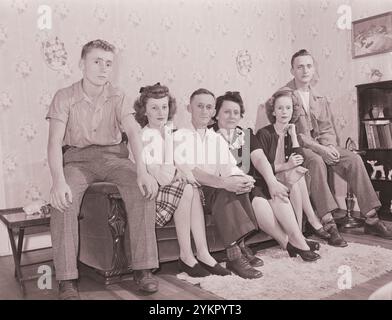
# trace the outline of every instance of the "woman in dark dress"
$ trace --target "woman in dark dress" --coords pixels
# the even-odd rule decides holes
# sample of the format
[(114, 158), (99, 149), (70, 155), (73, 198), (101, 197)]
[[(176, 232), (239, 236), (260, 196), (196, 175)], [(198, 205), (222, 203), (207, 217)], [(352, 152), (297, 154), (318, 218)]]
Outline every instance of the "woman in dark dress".
[(308, 170), (301, 165), (304, 160), (302, 148), (299, 145), (295, 125), (290, 121), (297, 116), (297, 112), (294, 112), (294, 106), (298, 105), (296, 102), (296, 98), (291, 91), (278, 91), (269, 99), (265, 106), (267, 116), (271, 124), (264, 127), (256, 133), (256, 137), (264, 150), (268, 150), (266, 155), (275, 173), (277, 180), (289, 188), (289, 197), (297, 218), (298, 223), (301, 229), (302, 223), (302, 216), (304, 211), (310, 225), (313, 229), (315, 234), (322, 239), (326, 240), (330, 237), (329, 233), (324, 230), (320, 221), (316, 215), (311, 203), (305, 179)]

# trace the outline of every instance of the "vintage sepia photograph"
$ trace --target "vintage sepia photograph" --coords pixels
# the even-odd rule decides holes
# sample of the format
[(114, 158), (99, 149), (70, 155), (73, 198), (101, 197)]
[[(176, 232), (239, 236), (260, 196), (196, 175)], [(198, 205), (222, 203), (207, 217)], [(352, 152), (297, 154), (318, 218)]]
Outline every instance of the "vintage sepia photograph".
[(159, 316), (208, 319), (217, 316), (247, 320), (268, 301), (392, 300), (392, 0), (71, 0), (0, 0), (0, 300), (123, 300), (145, 320)]

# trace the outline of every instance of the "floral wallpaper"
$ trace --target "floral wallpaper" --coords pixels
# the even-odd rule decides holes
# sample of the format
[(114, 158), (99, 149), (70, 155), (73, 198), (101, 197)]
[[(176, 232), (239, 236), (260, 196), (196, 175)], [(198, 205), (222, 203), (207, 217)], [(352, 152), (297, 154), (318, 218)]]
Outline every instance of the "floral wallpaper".
[[(318, 63), (318, 73), (319, 79), (317, 85), (318, 91), (326, 96), (330, 103), (340, 146), (344, 147), (346, 140), (350, 136), (358, 146), (358, 131), (357, 94), (355, 85), (376, 81), (392, 80), (392, 64), (391, 53), (380, 54), (362, 58), (352, 59), (351, 46), (351, 30), (343, 27), (338, 22), (343, 14), (350, 13), (352, 21), (390, 11), (392, 10), (392, 2), (388, 0), (377, 0), (373, 1), (359, 0), (296, 0), (296, 6), (291, 6), (291, 26), (296, 38), (292, 46), (292, 53), (304, 47), (311, 51)], [(344, 198), (347, 190), (346, 183), (335, 174), (335, 195), (339, 205), (345, 209)], [(380, 70), (382, 76), (377, 75), (376, 70)], [(354, 210), (360, 210), (357, 206)]]
[(4, 203), (0, 203), (0, 208), (21, 206), (40, 198), (47, 199), (51, 182), (46, 153), (48, 124), (44, 118), (52, 98), (57, 89), (67, 86), (80, 79), (81, 75), (78, 65), (82, 45), (92, 39), (103, 38), (113, 43), (118, 48), (118, 56), (113, 82), (121, 87), (132, 97), (136, 97), (140, 86), (159, 82), (167, 84), (178, 101), (178, 112), (174, 121), (179, 127), (188, 125), (190, 119), (185, 107), (192, 91), (200, 87), (210, 88), (217, 96), (228, 90), (236, 90), (242, 93), (247, 109), (243, 123), (253, 128), (258, 105), (267, 98), (275, 86), (285, 80), (288, 68), (288, 58), (292, 39), (289, 0), (274, 1), (270, 0), (161, 0), (73, 1), (49, 0), (44, 3), (50, 11), (51, 28), (40, 28), (38, 23), (42, 18), (42, 1), (28, 0), (1, 0), (0, 5), (0, 53), (1, 57), (0, 94), (0, 157), (3, 175), (0, 181), (4, 187)]
[(191, 91), (204, 86), (219, 95), (228, 90), (240, 91), (245, 102), (246, 112), (242, 125), (252, 127), (267, 123), (261, 105), (273, 92), (290, 79), (290, 58), (293, 51), (308, 47), (318, 61), (320, 79), (318, 87), (330, 100), (341, 142), (349, 136), (357, 138), (355, 85), (371, 81), (372, 70), (379, 69), (383, 75), (381, 80), (392, 79), (392, 61), (389, 54), (356, 59), (351, 59), (351, 31), (339, 28), (336, 23), (339, 17), (338, 8), (343, 4), (351, 6), (353, 20), (392, 10), (392, 2), (387, 0), (277, 0), (132, 0), (97, 0), (71, 1), (49, 0), (44, 3), (50, 10), (50, 28), (39, 28), (41, 0), (0, 0), (0, 7), (0, 155), (0, 183), (3, 191), (1, 208), (20, 206), (40, 198), (47, 199), (51, 183), (46, 154), (48, 124), (44, 118), (52, 98), (57, 89), (67, 86), (80, 79), (81, 75), (78, 65), (81, 46), (91, 39), (103, 38), (116, 44), (118, 55), (113, 82), (121, 87), (132, 97), (136, 97), (140, 86), (160, 82), (168, 85), (178, 102), (178, 112), (174, 120), (177, 126), (189, 125), (189, 115), (185, 108)]
[[(326, 96), (330, 103), (341, 147), (350, 136), (357, 142), (358, 137), (356, 85), (381, 80), (392, 80), (392, 66), (391, 53), (375, 55), (356, 59), (352, 59), (351, 48), (351, 30), (343, 27), (337, 21), (348, 11), (340, 9), (350, 7), (352, 21), (390, 11), (392, 10), (392, 2), (388, 0), (377, 0), (373, 1), (359, 0), (304, 0), (295, 1), (298, 5), (296, 9), (291, 10), (291, 20), (293, 32), (296, 36), (296, 40), (293, 44), (292, 51), (294, 52), (302, 48), (306, 48), (311, 51), (318, 63), (319, 80), (317, 86), (319, 91)], [(373, 76), (376, 69), (381, 71), (382, 77)]]

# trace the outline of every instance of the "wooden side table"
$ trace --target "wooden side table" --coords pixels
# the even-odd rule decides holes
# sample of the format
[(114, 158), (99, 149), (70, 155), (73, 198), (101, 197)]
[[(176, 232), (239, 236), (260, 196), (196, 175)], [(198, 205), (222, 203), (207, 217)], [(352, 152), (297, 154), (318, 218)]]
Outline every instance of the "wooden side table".
[[(25, 290), (24, 281), (35, 279), (39, 277), (38, 275), (25, 277), (23, 276), (21, 267), (47, 262), (52, 260), (43, 261), (21, 265), (22, 252), (25, 229), (37, 226), (49, 226), (50, 222), (50, 213), (36, 213), (32, 215), (27, 215), (20, 206), (20, 208), (4, 209), (0, 211), (0, 220), (4, 223), (7, 228), (11, 245), (13, 257), (15, 265), (15, 276), (20, 286), (23, 297), (25, 296)], [(44, 247), (37, 250), (47, 249), (51, 247)], [(18, 240), (16, 244), (15, 237), (18, 236)], [(28, 250), (32, 252), (36, 250)]]

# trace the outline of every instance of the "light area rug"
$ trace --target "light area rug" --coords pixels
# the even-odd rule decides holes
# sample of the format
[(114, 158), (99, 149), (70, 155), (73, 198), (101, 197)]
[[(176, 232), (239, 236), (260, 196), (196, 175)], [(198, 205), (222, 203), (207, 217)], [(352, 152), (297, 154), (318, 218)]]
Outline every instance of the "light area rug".
[(202, 278), (193, 278), (184, 273), (180, 273), (176, 277), (199, 286), (203, 289), (225, 299), (244, 300), (301, 299), (321, 299), (350, 288), (379, 276), (392, 269), (392, 251), (384, 248), (355, 243), (351, 243), (345, 248), (337, 248), (321, 243), (320, 254), (321, 258), (315, 262), (304, 262), (300, 257), (290, 258), (287, 252), (277, 247), (259, 251), (256, 255), (264, 260), (264, 266), (257, 268), (263, 273), (263, 277), (256, 279), (246, 279), (233, 275), (223, 277), (213, 275)]

